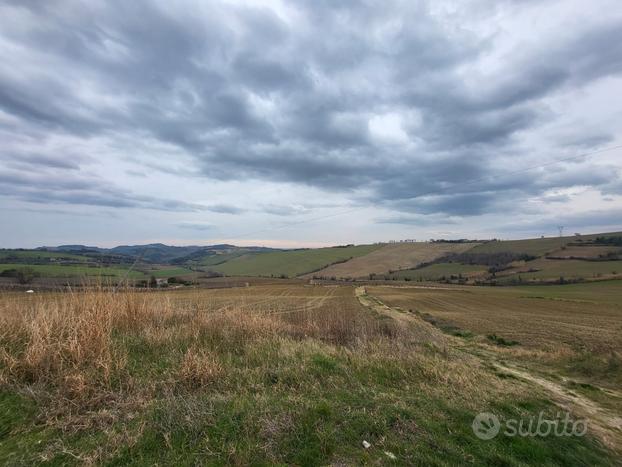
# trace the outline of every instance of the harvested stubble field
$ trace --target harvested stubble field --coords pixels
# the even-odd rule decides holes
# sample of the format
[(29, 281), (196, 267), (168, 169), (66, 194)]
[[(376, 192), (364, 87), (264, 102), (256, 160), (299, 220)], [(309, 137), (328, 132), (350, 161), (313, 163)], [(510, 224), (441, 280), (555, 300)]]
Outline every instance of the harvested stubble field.
[(332, 265), (313, 273), (302, 276), (308, 278), (318, 277), (327, 278), (333, 277), (342, 278), (366, 278), (371, 274), (383, 274), (393, 270), (413, 268), (423, 263), (428, 262), (450, 253), (459, 253), (467, 251), (477, 245), (477, 243), (434, 243), (415, 242), (407, 243), (387, 244), (363, 256), (356, 257), (344, 263)]
[(539, 464), (610, 464), (614, 456), (591, 437), (501, 438), (485, 442), (474, 437), (470, 427), (474, 415), (487, 409), (514, 419), (544, 410), (552, 416), (556, 410), (544, 393), (524, 382), (504, 378), (477, 357), (453, 345), (452, 340), (424, 321), (397, 319), (360, 304), (351, 287), (311, 287), (294, 283), (231, 289), (114, 293), (104, 290), (26, 295), (6, 292), (0, 296), (0, 417), (0, 463), (10, 465), (55, 464), (161, 465), (232, 464), (399, 464), (452, 465), (468, 463), (516, 465)]
[(428, 321), (451, 333), (474, 338), (492, 344), (502, 344), (506, 353), (528, 361), (540, 361), (571, 375), (584, 377), (591, 382), (618, 388), (622, 382), (622, 281), (602, 281), (604, 282), (555, 286), (525, 287), (453, 287), (425, 288), (369, 287), (369, 293), (387, 304), (416, 312)]

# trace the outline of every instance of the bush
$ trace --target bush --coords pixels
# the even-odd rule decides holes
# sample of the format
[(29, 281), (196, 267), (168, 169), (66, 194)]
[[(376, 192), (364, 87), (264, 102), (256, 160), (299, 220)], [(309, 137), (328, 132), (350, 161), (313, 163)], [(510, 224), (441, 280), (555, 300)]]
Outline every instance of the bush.
[(40, 275), (32, 268), (28, 267), (24, 267), (16, 270), (16, 278), (20, 284), (27, 284), (31, 283), (34, 279)]
[(486, 337), (491, 341), (497, 345), (502, 346), (512, 346), (519, 345), (519, 341), (509, 340), (495, 334), (491, 334)]

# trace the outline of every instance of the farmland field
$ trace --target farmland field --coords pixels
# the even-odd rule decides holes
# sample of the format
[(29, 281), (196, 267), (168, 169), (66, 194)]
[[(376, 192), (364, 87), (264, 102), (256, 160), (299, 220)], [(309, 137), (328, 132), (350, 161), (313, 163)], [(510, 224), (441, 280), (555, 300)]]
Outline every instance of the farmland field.
[(197, 274), (196, 272), (188, 268), (176, 267), (165, 267), (158, 268), (147, 268), (141, 267), (136, 270), (143, 273), (148, 276), (153, 276), (157, 278), (167, 278), (175, 276), (186, 276), (190, 275)]
[(14, 258), (26, 260), (37, 260), (64, 259), (83, 262), (88, 260), (87, 256), (83, 256), (74, 254), (58, 252), (52, 252), (37, 250), (0, 250), (0, 261), (5, 261), (9, 258)]
[(471, 251), (474, 253), (488, 253), (511, 252), (522, 254), (528, 254), (536, 256), (543, 255), (551, 251), (557, 250), (561, 247), (574, 240), (570, 237), (565, 237), (561, 238), (555, 237), (546, 237), (548, 238), (537, 239), (515, 240), (496, 241), (484, 243), (476, 247)]
[(492, 408), (503, 417), (521, 417), (542, 411), (553, 418), (557, 409), (544, 390), (526, 381), (507, 378), (422, 319), (376, 312), (347, 286), (325, 287), (286, 282), (221, 290), (190, 289), (156, 292), (123, 291), (117, 294), (101, 290), (72, 293), (0, 294), (0, 404), (3, 424), (0, 433), (0, 464), (25, 465), (44, 462), (59, 465), (106, 464), (116, 465), (271, 464), (316, 465), (397, 464), (401, 465), (494, 464), (574, 464), (609, 465), (615, 457), (612, 448), (602, 447), (595, 433), (579, 438), (500, 437), (489, 441), (477, 440), (470, 426), (475, 414)]
[[(533, 280), (552, 279), (558, 279), (563, 277), (565, 279), (594, 279), (602, 277), (615, 276), (622, 276), (622, 261), (601, 261), (567, 260), (536, 259), (536, 260), (527, 262), (524, 266), (499, 273), (499, 278), (502, 283), (505, 276), (516, 279), (518, 275), (525, 281)], [(527, 272), (531, 269), (536, 269), (537, 271), (531, 272)]]
[(600, 283), (578, 284), (558, 286), (496, 288), (462, 287), (421, 288), (369, 287), (369, 293), (388, 304), (418, 313), (440, 326), (462, 334), (474, 334), (476, 338), (485, 342), (489, 340), (488, 336), (494, 335), (514, 344), (510, 347), (529, 359), (537, 358), (552, 365), (569, 365), (588, 356), (594, 360), (593, 377), (606, 384), (622, 384), (622, 364), (617, 367), (615, 362), (622, 354), (622, 281), (605, 281)]
[(540, 256), (553, 251), (558, 250), (569, 243), (576, 242), (579, 238), (585, 240), (592, 240), (599, 236), (618, 236), (622, 234), (613, 232), (615, 233), (583, 235), (580, 237), (551, 237), (520, 240), (513, 240), (495, 241), (484, 243), (476, 247), (471, 251), (474, 253), (488, 253), (511, 252), (522, 254), (528, 254), (536, 256)]
[(231, 260), (249, 253), (242, 251), (238, 252), (221, 254), (218, 254), (207, 256), (198, 261), (198, 265), (205, 266), (213, 266), (224, 263)]
[(388, 277), (393, 278), (412, 280), (424, 280), (431, 281), (454, 275), (470, 276), (477, 275), (487, 272), (485, 266), (477, 265), (468, 265), (456, 263), (437, 263), (420, 268), (401, 271), (397, 271), (388, 275)]
[(224, 263), (210, 267), (209, 269), (228, 275), (239, 276), (249, 275), (266, 276), (280, 276), (293, 277), (318, 270), (338, 261), (345, 261), (351, 258), (365, 255), (381, 247), (383, 245), (360, 245), (356, 246), (280, 251), (248, 254), (236, 257)]
[[(127, 273), (127, 268), (117, 267), (95, 266), (91, 267), (85, 266), (45, 264), (33, 264), (14, 263), (10, 264), (0, 264), (0, 272), (12, 269), (20, 269), (26, 267), (30, 268), (44, 277), (73, 277), (92, 276), (115, 277), (124, 277)], [(131, 271), (128, 277), (133, 278), (143, 278), (144, 274), (138, 271)]]
[(554, 251), (550, 252), (550, 256), (558, 258), (590, 258), (595, 259), (605, 257), (610, 254), (622, 254), (622, 248), (618, 246), (600, 246), (596, 245), (584, 246), (573, 245)]
[(477, 244), (467, 243), (427, 243), (418, 242), (414, 243), (406, 243), (388, 244), (365, 255), (360, 256), (344, 263), (337, 264), (305, 276), (306, 277), (344, 277), (359, 278), (366, 277), (372, 274), (383, 274), (393, 270), (412, 268), (422, 263), (427, 262), (449, 253), (460, 253), (470, 249)]

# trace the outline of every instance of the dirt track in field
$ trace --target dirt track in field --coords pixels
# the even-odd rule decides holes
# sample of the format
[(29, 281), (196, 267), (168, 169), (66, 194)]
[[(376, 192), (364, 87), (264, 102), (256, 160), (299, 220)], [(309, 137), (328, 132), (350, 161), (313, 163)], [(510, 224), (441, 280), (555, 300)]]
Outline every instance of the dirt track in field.
[[(555, 381), (535, 374), (526, 369), (517, 367), (493, 352), (479, 349), (476, 353), (468, 352), (486, 360), (492, 360), (492, 364), (497, 370), (533, 384), (544, 390), (549, 396), (551, 401), (561, 408), (570, 412), (575, 416), (584, 417), (588, 420), (588, 429), (605, 445), (618, 452), (622, 452), (622, 416), (603, 407), (594, 401), (582, 395), (572, 392)], [(402, 309), (388, 306), (374, 296), (368, 296), (366, 287), (359, 287), (355, 289), (355, 294), (362, 305), (371, 309), (375, 312), (392, 318), (401, 323), (411, 322), (418, 327), (431, 326), (418, 316)], [(446, 336), (445, 342), (451, 342), (457, 347), (469, 351), (468, 347), (460, 340)]]

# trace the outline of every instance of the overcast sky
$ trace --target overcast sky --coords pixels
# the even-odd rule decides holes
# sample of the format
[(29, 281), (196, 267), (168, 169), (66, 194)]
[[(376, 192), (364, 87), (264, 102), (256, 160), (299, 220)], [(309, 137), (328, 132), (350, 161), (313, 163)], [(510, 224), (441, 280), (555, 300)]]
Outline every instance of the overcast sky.
[(570, 233), (622, 230), (622, 148), (553, 164), (548, 163), (622, 144), (622, 11), (619, 0), (346, 1), (342, 0), (272, 1), (117, 1), (3, 0), (0, 7), (0, 247), (24, 247), (68, 243), (108, 246), (126, 243), (210, 244), (223, 242), (277, 246), (306, 246), (383, 241), (402, 238), (519, 237), (556, 235), (560, 224)]

